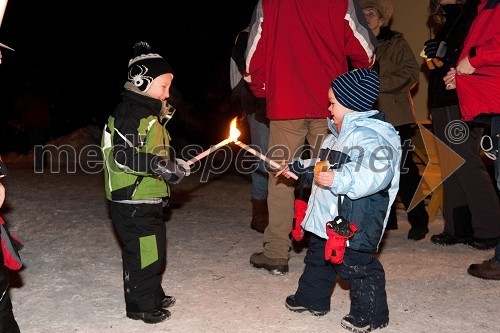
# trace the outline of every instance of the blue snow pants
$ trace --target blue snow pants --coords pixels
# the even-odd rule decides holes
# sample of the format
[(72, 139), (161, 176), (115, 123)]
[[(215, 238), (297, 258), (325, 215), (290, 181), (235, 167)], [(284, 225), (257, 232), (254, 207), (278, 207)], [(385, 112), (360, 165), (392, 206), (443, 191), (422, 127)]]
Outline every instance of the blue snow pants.
[(333, 264), (325, 259), (324, 255), (326, 240), (315, 235), (311, 235), (309, 246), (305, 259), (305, 269), (299, 280), (298, 288), (295, 294), (295, 298), (298, 303), (306, 308), (318, 311), (329, 311), (332, 292), (338, 275), (342, 280), (350, 282), (350, 293), (351, 299), (350, 314), (357, 323), (370, 323), (375, 327), (388, 321), (389, 313), (385, 288), (385, 273), (380, 261), (371, 254), (357, 251), (347, 248), (344, 257), (343, 264)]

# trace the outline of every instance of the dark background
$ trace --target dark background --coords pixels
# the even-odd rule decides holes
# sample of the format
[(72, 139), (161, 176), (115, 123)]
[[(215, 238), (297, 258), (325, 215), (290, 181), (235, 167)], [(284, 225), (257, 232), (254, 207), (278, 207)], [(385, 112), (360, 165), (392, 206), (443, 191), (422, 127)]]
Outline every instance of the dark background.
[(3, 61), (0, 67), (1, 152), (16, 150), (26, 150), (27, 140), (23, 132), (19, 112), (14, 106), (14, 102), (28, 80), (34, 80), (52, 99), (50, 138), (58, 137), (79, 128), (92, 124), (102, 127), (118, 101), (127, 75), (127, 67), (133, 44), (140, 40), (146, 41), (172, 64), (175, 74), (170, 101), (178, 110), (169, 128), (171, 134), (192, 143), (215, 143), (226, 136), (226, 129), (231, 118), (240, 113), (230, 98), (229, 63), (232, 47), (237, 33), (248, 25), (256, 0), (230, 0), (208, 1), (173, 0), (111, 1), (57, 1), (9, 0), (0, 31), (0, 42), (10, 46), (17, 51), (2, 50)]

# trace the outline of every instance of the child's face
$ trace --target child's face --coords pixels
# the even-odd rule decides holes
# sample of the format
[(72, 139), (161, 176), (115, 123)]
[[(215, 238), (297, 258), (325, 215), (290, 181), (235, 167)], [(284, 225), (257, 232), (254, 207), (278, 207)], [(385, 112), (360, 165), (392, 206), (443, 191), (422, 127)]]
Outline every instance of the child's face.
[(344, 116), (348, 113), (353, 112), (353, 111), (345, 107), (339, 103), (335, 97), (335, 96), (333, 91), (331, 87), (328, 92), (328, 96), (330, 104), (330, 105), (328, 109), (330, 112), (332, 116), (333, 121), (336, 125), (339, 132), (340, 132), (341, 127)]
[(173, 78), (173, 74), (167, 73), (159, 76), (154, 79), (149, 89), (144, 93), (153, 98), (158, 99), (163, 101), (169, 97), (169, 89), (171, 85)]

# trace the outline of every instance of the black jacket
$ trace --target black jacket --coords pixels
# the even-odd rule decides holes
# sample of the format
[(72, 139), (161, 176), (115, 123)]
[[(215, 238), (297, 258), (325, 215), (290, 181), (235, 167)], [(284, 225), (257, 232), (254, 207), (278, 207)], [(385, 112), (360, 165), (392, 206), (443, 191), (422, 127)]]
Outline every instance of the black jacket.
[(239, 101), (241, 104), (242, 114), (255, 114), (255, 119), (260, 122), (265, 124), (269, 124), (269, 121), (266, 117), (266, 103), (265, 98), (257, 98), (252, 92), (243, 77), (246, 65), (245, 62), (245, 53), (247, 45), (249, 31), (243, 30), (238, 35), (232, 51), (231, 60), (235, 66), (230, 66), (231, 76), (238, 77), (239, 81), (232, 89), (232, 97), (235, 101)]
[(428, 91), (428, 102), (430, 108), (435, 108), (453, 105), (458, 105), (458, 97), (455, 89), (447, 90), (444, 83), (443, 78), (450, 69), (450, 67), (455, 67), (462, 49), (465, 38), (473, 21), (477, 14), (477, 6), (481, 0), (470, 0), (461, 5), (456, 4), (443, 6), (445, 13), (446, 21), (441, 28), (436, 34), (436, 39), (447, 43), (447, 50), (445, 56), (442, 60), (444, 64), (441, 68), (430, 69)]

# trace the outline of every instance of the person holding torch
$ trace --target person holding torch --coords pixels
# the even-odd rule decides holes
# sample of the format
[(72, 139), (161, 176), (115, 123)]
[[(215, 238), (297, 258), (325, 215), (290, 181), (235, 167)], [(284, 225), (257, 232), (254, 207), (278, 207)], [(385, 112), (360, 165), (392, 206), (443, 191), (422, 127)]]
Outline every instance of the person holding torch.
[(173, 78), (173, 70), (167, 61), (157, 53), (151, 51), (149, 44), (142, 42), (134, 44), (134, 57), (129, 61), (128, 72), (128, 80), (125, 84), (121, 102), (117, 106), (104, 128), (101, 147), (103, 151), (105, 163), (105, 187), (112, 221), (122, 243), (123, 278), (126, 310), (127, 317), (149, 323), (159, 323), (171, 317), (168, 308), (175, 304), (175, 297), (165, 295), (162, 285), (162, 275), (166, 267), (166, 228), (163, 219), (163, 209), (166, 205), (170, 196), (169, 184), (178, 184), (190, 171), (186, 163), (183, 167), (169, 157), (169, 135), (165, 126), (172, 116), (174, 109), (167, 102), (169, 91)]

